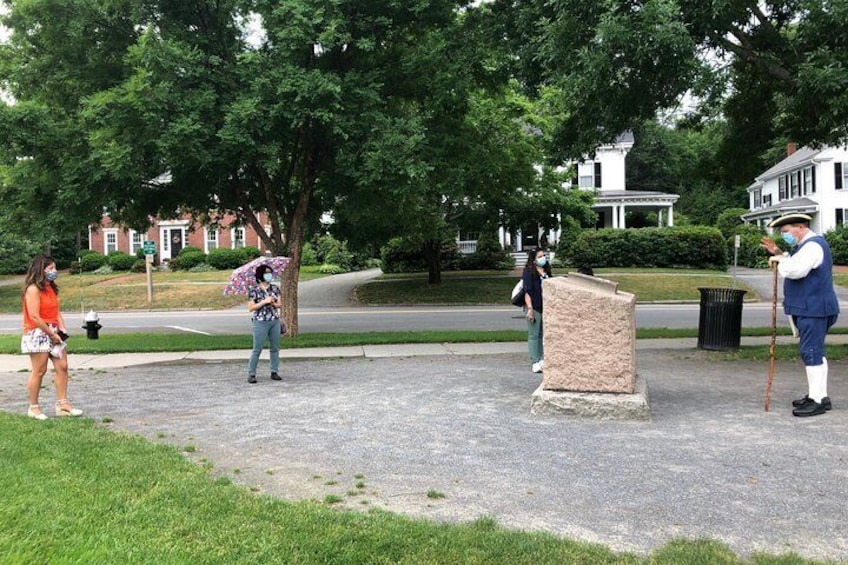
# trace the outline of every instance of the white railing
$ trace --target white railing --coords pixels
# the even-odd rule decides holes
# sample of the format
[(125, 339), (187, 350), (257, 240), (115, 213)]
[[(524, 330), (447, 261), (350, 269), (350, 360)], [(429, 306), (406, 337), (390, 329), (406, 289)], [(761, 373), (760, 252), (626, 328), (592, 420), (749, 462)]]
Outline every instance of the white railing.
[(458, 241), (458, 245), (460, 253), (465, 254), (470, 254), (476, 252), (477, 242), (476, 240), (471, 241), (469, 240), (467, 241)]

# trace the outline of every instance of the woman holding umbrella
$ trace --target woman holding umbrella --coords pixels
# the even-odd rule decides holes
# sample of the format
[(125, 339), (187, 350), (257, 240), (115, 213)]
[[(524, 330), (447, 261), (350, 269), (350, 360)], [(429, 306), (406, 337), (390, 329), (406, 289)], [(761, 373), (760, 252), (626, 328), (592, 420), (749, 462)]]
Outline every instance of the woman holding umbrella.
[(252, 314), (251, 318), (253, 326), (253, 347), (248, 366), (248, 383), (256, 383), (256, 372), (259, 358), (266, 340), (269, 341), (271, 380), (282, 380), (278, 373), (279, 365), (279, 345), (281, 333), (281, 322), (280, 318), (281, 298), (280, 288), (271, 283), (273, 276), (273, 268), (267, 264), (261, 264), (255, 268), (255, 279), (257, 284), (248, 289), (248, 309)]

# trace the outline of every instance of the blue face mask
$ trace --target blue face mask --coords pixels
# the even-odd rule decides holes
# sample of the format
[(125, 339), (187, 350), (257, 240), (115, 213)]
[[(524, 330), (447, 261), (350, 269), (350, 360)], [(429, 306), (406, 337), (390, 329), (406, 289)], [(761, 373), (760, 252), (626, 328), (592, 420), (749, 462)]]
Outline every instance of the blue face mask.
[(263, 280), (266, 282), (271, 282), (272, 280), (272, 274), (270, 273), (267, 273), (263, 274)]
[(788, 232), (784, 233), (782, 233), (781, 236), (784, 242), (791, 246), (794, 246), (797, 242), (797, 238), (796, 240), (795, 236)]
[(536, 264), (540, 267), (542, 267), (546, 266), (547, 262), (547, 260), (545, 257), (541, 257), (536, 260)]
[(58, 271), (56, 271), (45, 272), (45, 276), (48, 281), (55, 281), (58, 275)]

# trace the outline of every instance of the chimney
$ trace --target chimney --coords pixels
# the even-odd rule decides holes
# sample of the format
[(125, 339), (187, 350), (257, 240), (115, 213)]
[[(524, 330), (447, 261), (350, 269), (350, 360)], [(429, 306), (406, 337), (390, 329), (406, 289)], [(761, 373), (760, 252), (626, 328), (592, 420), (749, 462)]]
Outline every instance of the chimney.
[(797, 151), (797, 144), (794, 142), (791, 142), (787, 143), (787, 157), (791, 156), (793, 154)]

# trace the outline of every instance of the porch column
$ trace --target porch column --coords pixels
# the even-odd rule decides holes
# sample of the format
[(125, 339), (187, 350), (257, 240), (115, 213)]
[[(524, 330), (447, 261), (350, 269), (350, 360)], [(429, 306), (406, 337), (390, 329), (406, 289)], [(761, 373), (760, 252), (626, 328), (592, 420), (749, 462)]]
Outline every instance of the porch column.
[(663, 227), (663, 210), (661, 209), (659, 210), (658, 211), (658, 222), (657, 227), (659, 228)]
[(673, 227), (673, 205), (669, 205), (668, 208), (668, 225), (669, 227)]
[(619, 228), (619, 206), (614, 204), (611, 208), (611, 226), (614, 230)]
[(619, 227), (622, 229), (626, 229), (626, 215), (625, 217), (626, 208), (624, 204), (622, 204), (619, 209), (620, 213)]

